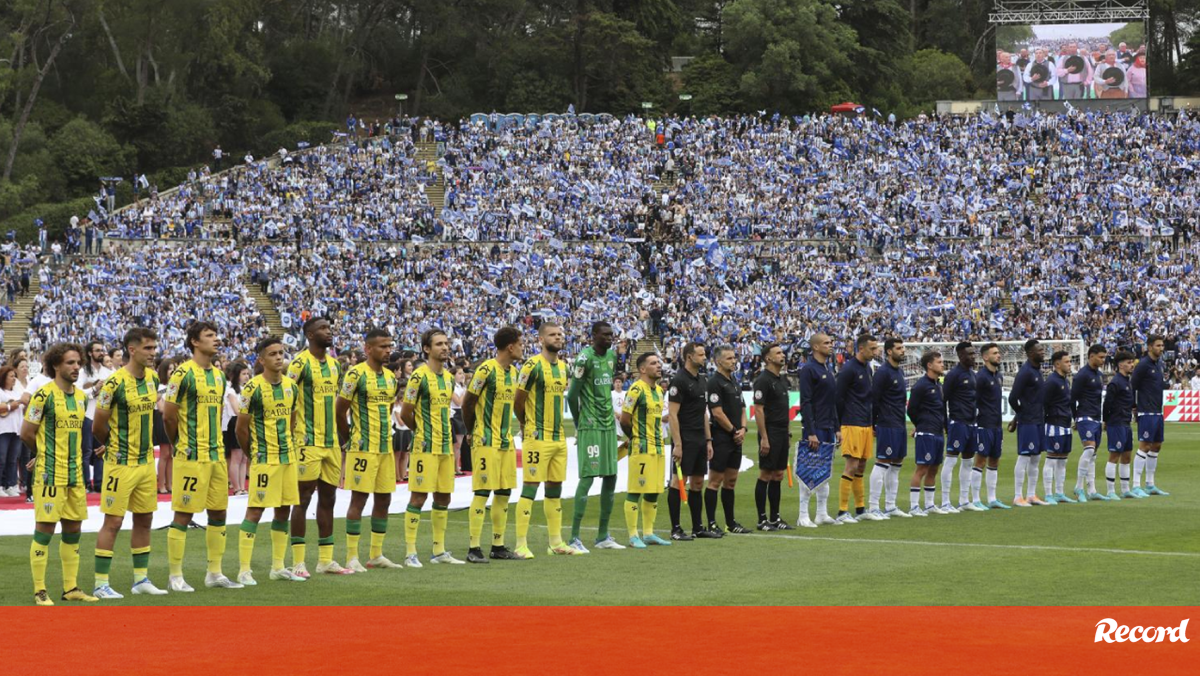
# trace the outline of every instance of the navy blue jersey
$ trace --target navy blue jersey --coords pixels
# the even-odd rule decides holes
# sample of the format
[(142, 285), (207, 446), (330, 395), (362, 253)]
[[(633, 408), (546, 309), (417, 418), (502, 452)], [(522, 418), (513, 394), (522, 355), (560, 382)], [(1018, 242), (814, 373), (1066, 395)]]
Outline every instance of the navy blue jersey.
[(1043, 388), (1043, 403), (1045, 423), (1065, 427), (1070, 427), (1072, 410), (1070, 392), (1070, 387), (1065, 377), (1053, 371), (1045, 381)]
[(1086, 417), (1095, 420), (1101, 420), (1101, 404), (1102, 394), (1104, 389), (1102, 375), (1097, 369), (1084, 365), (1075, 375), (1072, 381), (1071, 394), (1073, 417), (1078, 418)]
[(947, 405), (948, 419), (970, 425), (976, 424), (976, 413), (977, 399), (975, 374), (959, 363), (944, 376), (943, 395)]
[(923, 375), (913, 386), (907, 409), (909, 419), (914, 423), (917, 432), (923, 432), (943, 436), (946, 429), (945, 406), (942, 395), (942, 387), (937, 381)]
[(1140, 413), (1162, 413), (1164, 382), (1164, 377), (1161, 360), (1151, 360), (1148, 356), (1144, 356), (1135, 368), (1130, 379), (1130, 383), (1133, 390), (1134, 402), (1134, 408)]
[(886, 359), (884, 364), (875, 371), (872, 386), (874, 424), (881, 428), (906, 428), (905, 411), (907, 393), (907, 386), (904, 374), (900, 368), (892, 366)]
[(802, 432), (805, 437), (810, 436), (818, 429), (836, 429), (839, 425), (836, 401), (836, 388), (834, 375), (830, 363), (823, 364), (811, 357), (801, 369), (799, 374), (802, 424)]
[(1043, 406), (1043, 392), (1044, 380), (1039, 368), (1026, 361), (1020, 369), (1015, 379), (1008, 399), (1010, 407), (1014, 410), (1017, 424), (1041, 424), (1045, 422)]
[(998, 371), (993, 373), (985, 366), (976, 372), (977, 415), (976, 424), (982, 429), (1000, 429), (1002, 425), (1002, 398), (1003, 374)]
[(841, 424), (847, 426), (868, 427), (872, 426), (872, 377), (870, 365), (859, 361), (857, 357), (850, 359), (836, 377), (836, 397), (838, 418)]
[(1103, 422), (1109, 426), (1130, 426), (1132, 419), (1132, 411), (1134, 399), (1131, 385), (1129, 380), (1126, 376), (1116, 373), (1107, 385), (1102, 409)]

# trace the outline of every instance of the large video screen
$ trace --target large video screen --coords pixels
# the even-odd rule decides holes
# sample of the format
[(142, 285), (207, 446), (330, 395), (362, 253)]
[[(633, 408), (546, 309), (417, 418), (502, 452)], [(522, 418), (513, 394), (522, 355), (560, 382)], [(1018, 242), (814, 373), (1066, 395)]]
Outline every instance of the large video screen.
[(1141, 21), (1124, 23), (1061, 24), (1041, 25), (1006, 25), (997, 27), (997, 100), (1004, 101), (1078, 100), (1085, 99), (1143, 99), (1148, 97), (1145, 25)]

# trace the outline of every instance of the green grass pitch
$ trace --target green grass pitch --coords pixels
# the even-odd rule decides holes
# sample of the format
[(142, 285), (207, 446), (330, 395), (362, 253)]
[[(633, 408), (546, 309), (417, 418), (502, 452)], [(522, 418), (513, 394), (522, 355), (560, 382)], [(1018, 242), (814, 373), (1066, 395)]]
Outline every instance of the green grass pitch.
[[(315, 576), (304, 584), (268, 581), (269, 527), (262, 525), (254, 563), (259, 586), (242, 590), (204, 590), (204, 537), (191, 531), (184, 573), (197, 592), (159, 597), (129, 596), (131, 569), (127, 530), (117, 541), (110, 579), (126, 599), (107, 603), (126, 605), (362, 605), (487, 604), (510, 605), (622, 604), (627, 605), (779, 604), (846, 605), (1200, 605), (1200, 588), (1190, 583), (1200, 562), (1200, 542), (1196, 518), (1200, 504), (1200, 425), (1170, 424), (1156, 480), (1170, 497), (973, 513), (735, 536), (635, 551), (596, 551), (581, 557), (550, 557), (545, 553), (546, 535), (540, 502), (535, 508), (529, 543), (537, 558), (531, 561), (493, 562), (485, 566), (437, 566), (334, 577)], [(29, 537), (0, 537), (0, 604), (31, 604), (28, 564)], [(754, 520), (753, 489), (757, 471), (743, 472), (738, 487), (738, 519), (749, 526)], [(1011, 503), (1015, 434), (1006, 434), (999, 486), (1000, 498)], [(450, 550), (465, 558), (468, 537), (466, 511), (451, 513), (448, 532)], [(153, 536), (152, 580), (165, 588), (167, 575), (165, 530)], [(90, 590), (95, 535), (85, 534), (81, 548), (80, 585)], [(402, 515), (392, 515), (385, 554), (398, 561), (403, 551)], [(232, 576), (237, 571), (236, 525), (231, 523), (224, 571)], [(55, 599), (61, 586), (56, 537), (47, 583)], [(591, 499), (583, 533), (585, 544), (594, 540), (599, 500)], [(626, 541), (621, 493), (612, 518), (613, 534)], [(782, 511), (789, 523), (796, 517), (797, 496), (785, 486)], [(902, 477), (899, 504), (908, 509), (907, 481), (914, 465), (909, 457)], [(661, 535), (670, 529), (665, 500), (661, 500), (656, 526)], [(430, 554), (430, 528), (427, 512), (421, 530), (423, 556)], [(315, 525), (309, 525), (309, 569), (316, 564)], [(344, 564), (344, 527), (338, 520), (336, 558)], [(564, 535), (569, 531), (573, 500), (564, 500)], [(1078, 441), (1069, 466), (1068, 489), (1074, 486)], [(515, 510), (510, 511), (508, 541), (512, 547)], [(1098, 484), (1103, 487), (1103, 452), (1098, 467)], [(836, 483), (830, 495), (831, 511), (836, 512)], [(361, 545), (364, 557), (369, 538), (365, 533)], [(485, 525), (484, 542), (490, 537), (490, 522)], [(757, 448), (753, 437), (744, 447)], [(691, 523), (685, 506), (684, 524)]]

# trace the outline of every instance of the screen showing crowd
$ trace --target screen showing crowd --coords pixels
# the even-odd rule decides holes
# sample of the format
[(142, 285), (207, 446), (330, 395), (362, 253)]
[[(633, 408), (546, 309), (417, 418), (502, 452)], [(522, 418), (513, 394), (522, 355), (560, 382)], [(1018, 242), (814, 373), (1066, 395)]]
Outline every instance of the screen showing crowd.
[(1074, 100), (1089, 99), (1135, 99), (1147, 97), (1147, 67), (1144, 22), (1000, 26), (997, 30), (997, 100), (1004, 101)]

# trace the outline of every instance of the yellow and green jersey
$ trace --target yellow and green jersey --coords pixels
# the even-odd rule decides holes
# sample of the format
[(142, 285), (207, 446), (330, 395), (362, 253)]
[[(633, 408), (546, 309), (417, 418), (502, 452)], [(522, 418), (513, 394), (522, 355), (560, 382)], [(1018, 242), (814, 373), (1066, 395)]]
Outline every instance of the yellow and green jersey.
[(194, 360), (189, 360), (177, 367), (168, 382), (165, 400), (178, 406), (178, 438), (175, 443), (176, 455), (185, 455), (187, 459), (203, 462), (225, 462), (224, 445), (221, 423), (226, 387), (225, 375), (219, 370), (211, 367), (202, 369)]
[(568, 366), (562, 359), (552, 363), (540, 354), (528, 360), (521, 369), (517, 387), (528, 394), (525, 406), (525, 426), (524, 433), (526, 439), (549, 441), (565, 441), (566, 437), (563, 428), (564, 397), (568, 387)]
[(453, 377), (447, 368), (440, 373), (434, 373), (426, 363), (413, 372), (406, 386), (403, 402), (415, 406), (415, 427), (413, 431), (412, 453), (453, 454), (453, 434), (450, 419), (450, 405), (454, 387)]
[(346, 374), (341, 388), (340, 397), (350, 402), (350, 419), (351, 437), (349, 451), (387, 453), (392, 451), (392, 433), (390, 413), (397, 396), (398, 384), (394, 373), (385, 367), (379, 372), (373, 371), (365, 361), (350, 369)]
[(296, 424), (296, 443), (303, 446), (331, 449), (338, 447), (335, 417), (335, 402), (342, 371), (337, 360), (327, 355), (324, 360), (318, 360), (307, 349), (295, 357), (289, 366), (287, 374), (299, 387), (300, 395), (297, 405), (298, 413)]
[(489, 359), (478, 367), (468, 387), (468, 391), (478, 397), (475, 407), (475, 419), (472, 442), (488, 448), (496, 448), (503, 451), (513, 449), (512, 434), (513, 403), (515, 396), (518, 372), (515, 366), (504, 367), (495, 359)]
[(278, 384), (271, 384), (260, 374), (249, 381), (242, 392), (239, 413), (250, 417), (249, 434), (249, 448), (244, 450), (254, 464), (283, 465), (292, 463), (295, 459), (295, 443), (292, 430), (292, 417), (299, 395), (299, 389), (294, 381), (285, 375)]
[(81, 434), (86, 412), (87, 397), (83, 389), (77, 387), (69, 394), (63, 391), (54, 380), (40, 387), (32, 397), (25, 414), (25, 421), (38, 425), (37, 440), (37, 454), (34, 477), (47, 486), (74, 486), (83, 484), (81, 449)]
[(630, 454), (664, 455), (662, 431), (663, 389), (656, 384), (651, 386), (639, 379), (628, 389), (622, 409), (626, 413), (630, 414), (632, 431), (630, 446)]
[(147, 369), (142, 379), (135, 378), (126, 368), (120, 368), (105, 381), (98, 396), (96, 408), (110, 412), (109, 431), (105, 461), (121, 465), (143, 465), (153, 462), (153, 415), (158, 398), (159, 379), (156, 373)]

